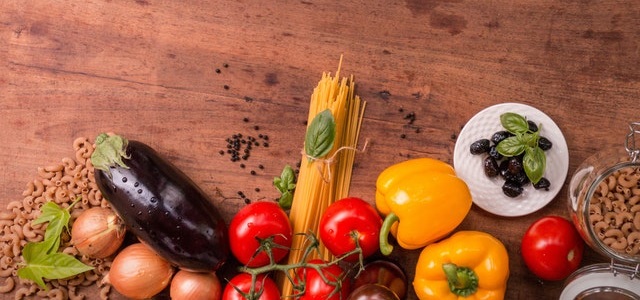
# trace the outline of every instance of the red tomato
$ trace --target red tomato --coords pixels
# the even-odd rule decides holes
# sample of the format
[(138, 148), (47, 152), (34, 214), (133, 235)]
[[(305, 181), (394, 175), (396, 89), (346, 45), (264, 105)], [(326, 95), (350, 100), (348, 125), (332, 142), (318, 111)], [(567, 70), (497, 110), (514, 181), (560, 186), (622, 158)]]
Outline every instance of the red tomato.
[(292, 242), (292, 230), (290, 222), (286, 213), (281, 209), (277, 203), (273, 202), (259, 201), (261, 202), (254, 202), (242, 208), (233, 218), (229, 226), (229, 231), (230, 249), (239, 262), (249, 267), (258, 267), (268, 265), (270, 262), (267, 253), (264, 249), (260, 249), (262, 243), (258, 240), (270, 239), (275, 245), (270, 250), (276, 262), (280, 260), (287, 255)]
[(525, 263), (532, 273), (544, 280), (555, 281), (565, 279), (578, 268), (582, 259), (584, 247), (584, 243), (573, 224), (567, 219), (557, 216), (548, 216), (540, 219), (533, 223), (528, 229), (524, 235), (521, 246), (521, 252)]
[[(248, 297), (238, 292), (237, 288), (245, 294), (249, 294), (251, 290), (252, 278), (250, 274), (246, 273), (240, 273), (231, 279), (227, 284), (223, 292), (222, 299), (225, 300), (280, 300), (281, 295), (277, 286), (273, 280), (263, 274), (257, 275), (253, 296), (248, 295)], [(258, 299), (257, 295), (261, 295)]]
[[(335, 300), (346, 299), (350, 291), (350, 285), (349, 278), (345, 278), (342, 268), (335, 264), (333, 265), (322, 268), (322, 274), (329, 282), (325, 282), (320, 274), (314, 268), (308, 267), (309, 266), (296, 269), (297, 278), (305, 285), (304, 294), (301, 295), (295, 294), (297, 300)], [(324, 260), (317, 259), (308, 261), (308, 265), (313, 264), (318, 265), (325, 264)], [(341, 282), (341, 284), (336, 286), (335, 282)], [(295, 280), (294, 281), (295, 284), (302, 284)], [(336, 291), (337, 287), (341, 290)]]
[[(335, 256), (340, 257), (355, 249), (357, 240), (362, 250), (362, 254), (365, 259), (375, 253), (379, 248), (379, 234), (383, 221), (375, 208), (367, 202), (359, 198), (351, 197), (339, 200), (329, 206), (321, 218), (319, 228), (319, 237), (326, 248)], [(354, 262), (358, 260), (358, 255), (354, 254), (345, 258), (346, 261)]]

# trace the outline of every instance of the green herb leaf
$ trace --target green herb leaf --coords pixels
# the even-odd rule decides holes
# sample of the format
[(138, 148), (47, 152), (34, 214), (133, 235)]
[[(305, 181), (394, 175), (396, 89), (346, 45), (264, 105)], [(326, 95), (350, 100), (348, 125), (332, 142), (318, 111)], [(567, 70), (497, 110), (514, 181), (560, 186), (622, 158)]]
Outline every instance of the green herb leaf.
[(523, 158), (523, 167), (527, 176), (533, 184), (536, 184), (543, 176), (545, 170), (546, 162), (546, 157), (544, 151), (538, 147), (528, 147)]
[(501, 114), (500, 119), (502, 126), (508, 131), (515, 134), (520, 133), (526, 133), (529, 129), (527, 121), (524, 117), (516, 113), (508, 112)]
[(293, 200), (293, 193), (287, 191), (283, 193), (282, 193), (279, 199), (278, 198), (278, 203), (281, 208), (286, 210), (287, 209), (291, 208)]
[(512, 136), (507, 138), (503, 140), (496, 146), (496, 150), (502, 155), (506, 157), (511, 157), (519, 155), (524, 152), (526, 147), (522, 140), (521, 135)]
[(93, 269), (93, 267), (86, 265), (72, 256), (64, 253), (52, 253), (54, 254), (42, 255), (36, 255), (28, 260), (25, 258), (27, 265), (17, 271), (20, 278), (32, 280), (40, 286), (46, 288), (43, 278), (52, 279), (61, 279), (70, 277)]
[(65, 228), (68, 230), (68, 223), (70, 219), (70, 214), (68, 210), (60, 208), (56, 203), (50, 201), (41, 206), (41, 213), (39, 217), (31, 222), (35, 225), (48, 222), (43, 242), (51, 248), (45, 249), (41, 249), (49, 253), (57, 251), (60, 243), (60, 236)]
[(22, 266), (17, 272), (19, 277), (33, 281), (43, 288), (47, 288), (42, 278), (53, 279), (58, 279), (70, 277), (94, 268), (86, 265), (71, 255), (57, 252), (60, 246), (62, 230), (67, 229), (70, 218), (70, 214), (69, 210), (78, 200), (75, 201), (66, 209), (62, 209), (55, 203), (51, 201), (44, 204), (41, 208), (41, 213), (39, 217), (32, 221), (33, 225), (48, 222), (45, 232), (44, 240), (40, 242), (29, 242), (23, 248), (22, 255), (26, 265)]
[(309, 159), (319, 159), (326, 155), (333, 148), (335, 136), (335, 120), (330, 110), (326, 109), (315, 116), (308, 128), (305, 138), (305, 152)]
[(290, 208), (293, 200), (293, 193), (292, 193), (296, 186), (296, 182), (295, 173), (293, 169), (288, 165), (286, 165), (281, 173), (280, 177), (275, 177), (273, 183), (276, 188), (281, 194), (278, 202), (280, 206), (284, 209)]

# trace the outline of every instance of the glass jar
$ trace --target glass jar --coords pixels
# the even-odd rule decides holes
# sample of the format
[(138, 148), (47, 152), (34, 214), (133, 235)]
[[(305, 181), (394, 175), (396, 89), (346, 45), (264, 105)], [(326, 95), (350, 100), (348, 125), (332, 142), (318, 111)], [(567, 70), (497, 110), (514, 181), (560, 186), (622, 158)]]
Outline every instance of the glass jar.
[(640, 134), (640, 123), (630, 123), (630, 131), (624, 143), (624, 148), (601, 151), (584, 161), (576, 170), (569, 183), (568, 202), (570, 217), (587, 245), (610, 260), (610, 263), (599, 264), (583, 267), (568, 278), (560, 299), (640, 299), (640, 227), (640, 148), (636, 147), (635, 140)]

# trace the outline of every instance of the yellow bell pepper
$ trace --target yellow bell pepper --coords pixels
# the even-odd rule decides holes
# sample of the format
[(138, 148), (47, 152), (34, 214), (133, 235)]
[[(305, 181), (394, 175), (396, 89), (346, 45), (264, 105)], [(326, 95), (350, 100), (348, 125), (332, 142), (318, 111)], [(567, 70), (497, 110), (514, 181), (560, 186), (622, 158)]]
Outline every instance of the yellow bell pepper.
[(376, 184), (376, 207), (380, 213), (386, 216), (380, 235), (380, 248), (382, 253), (386, 255), (391, 254), (393, 247), (388, 242), (389, 231), (395, 237), (398, 244), (404, 249), (416, 249), (421, 248), (449, 234), (461, 223), (468, 213), (472, 204), (472, 198), (468, 187), (464, 181), (457, 177), (452, 166), (439, 160), (428, 158), (418, 158), (409, 160), (392, 165), (383, 171), (378, 177)]
[(505, 294), (509, 272), (508, 254), (503, 244), (497, 239), (488, 233), (476, 231), (460, 231), (446, 239), (423, 248), (418, 260), (413, 285), (418, 298), (422, 300), (436, 299), (441, 300), (469, 300), (480, 299), (484, 300), (497, 299), (503, 299)]

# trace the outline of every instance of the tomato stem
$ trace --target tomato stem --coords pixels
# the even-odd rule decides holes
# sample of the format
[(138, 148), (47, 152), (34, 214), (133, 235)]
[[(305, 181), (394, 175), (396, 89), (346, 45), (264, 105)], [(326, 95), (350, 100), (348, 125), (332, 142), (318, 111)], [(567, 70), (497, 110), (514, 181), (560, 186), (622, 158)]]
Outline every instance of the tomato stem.
[[(311, 268), (317, 271), (325, 283), (335, 287), (335, 292), (339, 291), (342, 285), (342, 281), (346, 278), (349, 272), (344, 273), (343, 275), (333, 280), (325, 276), (322, 270), (333, 265), (337, 265), (346, 258), (353, 255), (357, 255), (361, 257), (363, 251), (357, 241), (355, 249), (344, 254), (331, 261), (324, 263), (308, 263), (308, 257), (313, 253), (318, 251), (319, 241), (315, 235), (311, 233), (307, 234), (303, 234), (307, 237), (307, 246), (299, 263), (289, 264), (279, 264), (271, 260), (269, 265), (253, 268), (245, 266), (240, 266), (239, 271), (250, 274), (255, 279), (260, 274), (268, 273), (276, 271), (284, 273), (289, 281), (294, 285), (294, 289), (304, 291), (304, 282), (297, 280), (291, 276), (291, 271), (301, 268)], [(357, 274), (364, 269), (363, 260), (360, 258)], [(255, 286), (255, 281), (251, 284)], [(296, 282), (302, 282), (297, 285)]]
[(385, 218), (381, 227), (379, 238), (379, 242), (380, 246), (379, 247), (382, 254), (386, 256), (390, 255), (394, 247), (389, 243), (388, 239), (391, 229), (392, 225), (400, 219), (395, 213), (391, 212)]

